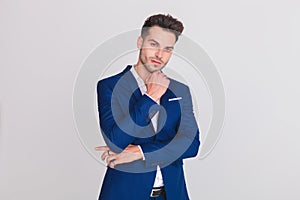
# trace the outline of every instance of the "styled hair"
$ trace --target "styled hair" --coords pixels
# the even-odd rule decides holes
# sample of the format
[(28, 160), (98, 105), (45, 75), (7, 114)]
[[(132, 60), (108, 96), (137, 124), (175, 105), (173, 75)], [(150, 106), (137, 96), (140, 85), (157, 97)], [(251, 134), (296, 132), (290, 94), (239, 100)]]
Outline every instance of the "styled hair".
[(184, 28), (182, 22), (181, 22), (175, 18), (168, 14), (167, 15), (161, 14), (157, 14), (151, 16), (146, 19), (142, 27), (141, 34), (142, 37), (144, 38), (148, 33), (148, 29), (153, 26), (158, 26), (162, 28), (175, 34), (176, 38), (176, 42), (177, 41), (179, 36), (180, 36), (183, 31)]

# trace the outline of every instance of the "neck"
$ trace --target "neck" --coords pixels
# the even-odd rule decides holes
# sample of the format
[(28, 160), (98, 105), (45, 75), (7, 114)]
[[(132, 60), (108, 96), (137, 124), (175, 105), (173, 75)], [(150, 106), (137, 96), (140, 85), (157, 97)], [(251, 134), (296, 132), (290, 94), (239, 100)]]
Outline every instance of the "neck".
[(137, 73), (142, 79), (145, 83), (146, 78), (150, 75), (150, 72), (148, 72), (142, 63), (139, 62), (133, 66), (135, 69)]

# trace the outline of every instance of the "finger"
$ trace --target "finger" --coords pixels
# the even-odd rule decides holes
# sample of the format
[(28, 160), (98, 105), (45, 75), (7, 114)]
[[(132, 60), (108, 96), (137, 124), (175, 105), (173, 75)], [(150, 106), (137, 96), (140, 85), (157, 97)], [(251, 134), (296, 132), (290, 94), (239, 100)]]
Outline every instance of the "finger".
[(109, 147), (105, 146), (99, 146), (95, 147), (95, 150), (98, 151), (105, 151), (110, 150)]
[(113, 168), (117, 165), (116, 160), (113, 160), (107, 165), (111, 168)]
[(116, 153), (115, 153), (110, 150), (106, 150), (108, 151), (104, 151), (101, 156), (101, 159), (104, 161), (106, 158), (107, 157), (114, 155), (116, 155)]
[(107, 151), (106, 151), (102, 153), (101, 158), (103, 162), (105, 159), (108, 155)]
[(110, 150), (109, 151), (108, 153), (107, 151), (108, 155), (109, 156), (116, 155), (116, 153)]
[(114, 168), (118, 163), (117, 164), (117, 159), (108, 159), (109, 158), (111, 157), (108, 157), (107, 160), (106, 161), (108, 166), (112, 168)]
[(162, 76), (163, 79), (168, 79), (168, 78), (164, 73)]
[(116, 160), (117, 159), (117, 155), (116, 154), (114, 155), (109, 156), (106, 160), (107, 164), (109, 164), (112, 160)]

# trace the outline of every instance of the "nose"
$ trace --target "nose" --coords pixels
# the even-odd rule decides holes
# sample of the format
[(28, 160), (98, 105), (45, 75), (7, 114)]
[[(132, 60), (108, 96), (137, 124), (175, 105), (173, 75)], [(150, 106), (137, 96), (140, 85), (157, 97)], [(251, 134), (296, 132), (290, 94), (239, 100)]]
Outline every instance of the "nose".
[(163, 56), (163, 49), (160, 49), (158, 48), (155, 53), (155, 55), (156, 57), (161, 59)]

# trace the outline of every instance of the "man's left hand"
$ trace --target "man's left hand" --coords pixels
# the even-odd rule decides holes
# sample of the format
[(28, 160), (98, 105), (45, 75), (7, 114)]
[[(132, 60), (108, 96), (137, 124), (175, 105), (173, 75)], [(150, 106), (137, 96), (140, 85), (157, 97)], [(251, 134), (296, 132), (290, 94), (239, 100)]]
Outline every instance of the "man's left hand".
[(104, 161), (106, 158), (106, 162), (109, 167), (114, 168), (115, 166), (119, 164), (128, 163), (138, 160), (142, 159), (143, 157), (139, 147), (136, 145), (128, 145), (122, 152), (118, 154), (113, 152), (106, 146), (101, 146), (95, 147), (95, 150), (98, 151), (104, 151), (101, 156), (101, 159)]

